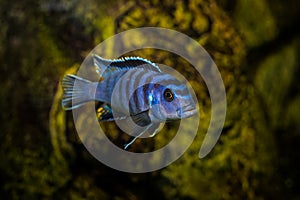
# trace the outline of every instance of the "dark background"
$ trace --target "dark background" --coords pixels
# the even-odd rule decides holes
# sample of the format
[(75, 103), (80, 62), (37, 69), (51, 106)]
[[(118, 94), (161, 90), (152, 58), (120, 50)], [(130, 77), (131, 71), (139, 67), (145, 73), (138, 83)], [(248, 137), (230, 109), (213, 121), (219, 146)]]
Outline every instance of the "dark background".
[[(1, 199), (179, 199), (300, 199), (299, 166), (300, 109), (299, 58), (300, 41), (299, 34), (299, 0), (276, 0), (246, 1), (242, 0), (202, 1), (126, 1), (122, 0), (106, 1), (67, 1), (25, 0), (19, 2), (0, 0), (0, 75), (1, 79), (0, 96), (0, 193)], [(110, 36), (125, 30), (145, 26), (154, 26), (170, 28), (186, 34), (199, 42), (212, 56), (221, 72), (227, 92), (227, 118), (222, 135), (216, 147), (208, 156), (200, 160), (197, 156), (202, 140), (198, 137), (183, 157), (164, 169), (154, 172), (142, 174), (129, 174), (110, 169), (93, 158), (85, 149), (78, 138), (74, 129), (71, 113), (63, 111), (61, 107), (61, 89), (59, 82), (65, 73), (74, 73), (87, 54), (99, 43)], [(148, 58), (154, 62), (168, 64), (187, 76), (198, 96), (201, 112), (201, 122), (198, 135), (205, 133), (209, 121), (210, 111), (210, 101), (205, 85), (187, 68), (188, 64), (178, 58), (163, 52), (141, 51), (132, 54)], [(154, 146), (168, 139), (159, 135), (153, 139)], [(112, 131), (112, 140), (124, 140), (118, 131)], [(140, 140), (136, 142), (136, 149), (150, 148)]]

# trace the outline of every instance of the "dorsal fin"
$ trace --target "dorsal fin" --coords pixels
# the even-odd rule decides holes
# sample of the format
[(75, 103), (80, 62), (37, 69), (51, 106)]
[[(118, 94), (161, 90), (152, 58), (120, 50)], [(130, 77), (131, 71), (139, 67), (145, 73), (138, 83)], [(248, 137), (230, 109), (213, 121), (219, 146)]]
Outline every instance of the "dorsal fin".
[(93, 56), (95, 67), (96, 65), (96, 70), (98, 74), (103, 76), (104, 71), (105, 72), (123, 70), (127, 70), (135, 68), (139, 68), (151, 70), (152, 71), (161, 72), (160, 68), (158, 66), (151, 62), (143, 58), (137, 57), (124, 57), (120, 59), (116, 59), (112, 60), (108, 59), (105, 59), (95, 54)]

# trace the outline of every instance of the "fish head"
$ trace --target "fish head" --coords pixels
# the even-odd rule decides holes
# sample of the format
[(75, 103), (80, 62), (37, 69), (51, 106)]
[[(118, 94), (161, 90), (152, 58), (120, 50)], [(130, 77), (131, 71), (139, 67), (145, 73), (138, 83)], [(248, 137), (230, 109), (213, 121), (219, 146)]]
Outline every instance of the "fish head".
[(160, 85), (155, 92), (159, 100), (159, 106), (155, 109), (152, 110), (153, 114), (164, 120), (174, 120), (191, 117), (195, 114), (196, 114), (197, 110), (195, 102), (186, 84), (182, 83), (176, 79), (173, 78), (171, 82), (167, 81)]

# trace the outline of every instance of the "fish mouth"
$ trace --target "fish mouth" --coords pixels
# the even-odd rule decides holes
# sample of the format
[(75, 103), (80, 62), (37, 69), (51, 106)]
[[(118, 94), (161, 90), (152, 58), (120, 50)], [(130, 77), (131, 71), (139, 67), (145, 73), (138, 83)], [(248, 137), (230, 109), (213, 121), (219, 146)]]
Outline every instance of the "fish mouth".
[(196, 107), (192, 105), (188, 105), (186, 106), (185, 106), (181, 108), (177, 109), (177, 113), (180, 118), (188, 118), (196, 114), (197, 112)]

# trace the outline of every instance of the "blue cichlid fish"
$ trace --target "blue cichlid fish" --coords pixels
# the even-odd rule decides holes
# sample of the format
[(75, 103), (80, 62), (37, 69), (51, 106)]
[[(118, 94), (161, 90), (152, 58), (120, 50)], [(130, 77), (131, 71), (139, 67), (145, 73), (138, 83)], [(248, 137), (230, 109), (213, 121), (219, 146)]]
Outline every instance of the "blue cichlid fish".
[(120, 59), (110, 60), (94, 55), (93, 59), (96, 71), (101, 77), (100, 82), (93, 82), (74, 75), (67, 75), (63, 78), (62, 85), (64, 92), (63, 94), (62, 105), (66, 110), (71, 110), (76, 108), (89, 101), (99, 101), (103, 103), (97, 111), (98, 121), (126, 120), (130, 118), (135, 124), (130, 128), (130, 135), (135, 136), (129, 143), (125, 145), (125, 149), (135, 141), (139, 137), (148, 132), (152, 137), (156, 134), (161, 123), (167, 120), (173, 120), (190, 117), (197, 112), (195, 103), (186, 85), (178, 80), (172, 75), (162, 72), (158, 66), (151, 62), (145, 59), (137, 57), (127, 57)]

